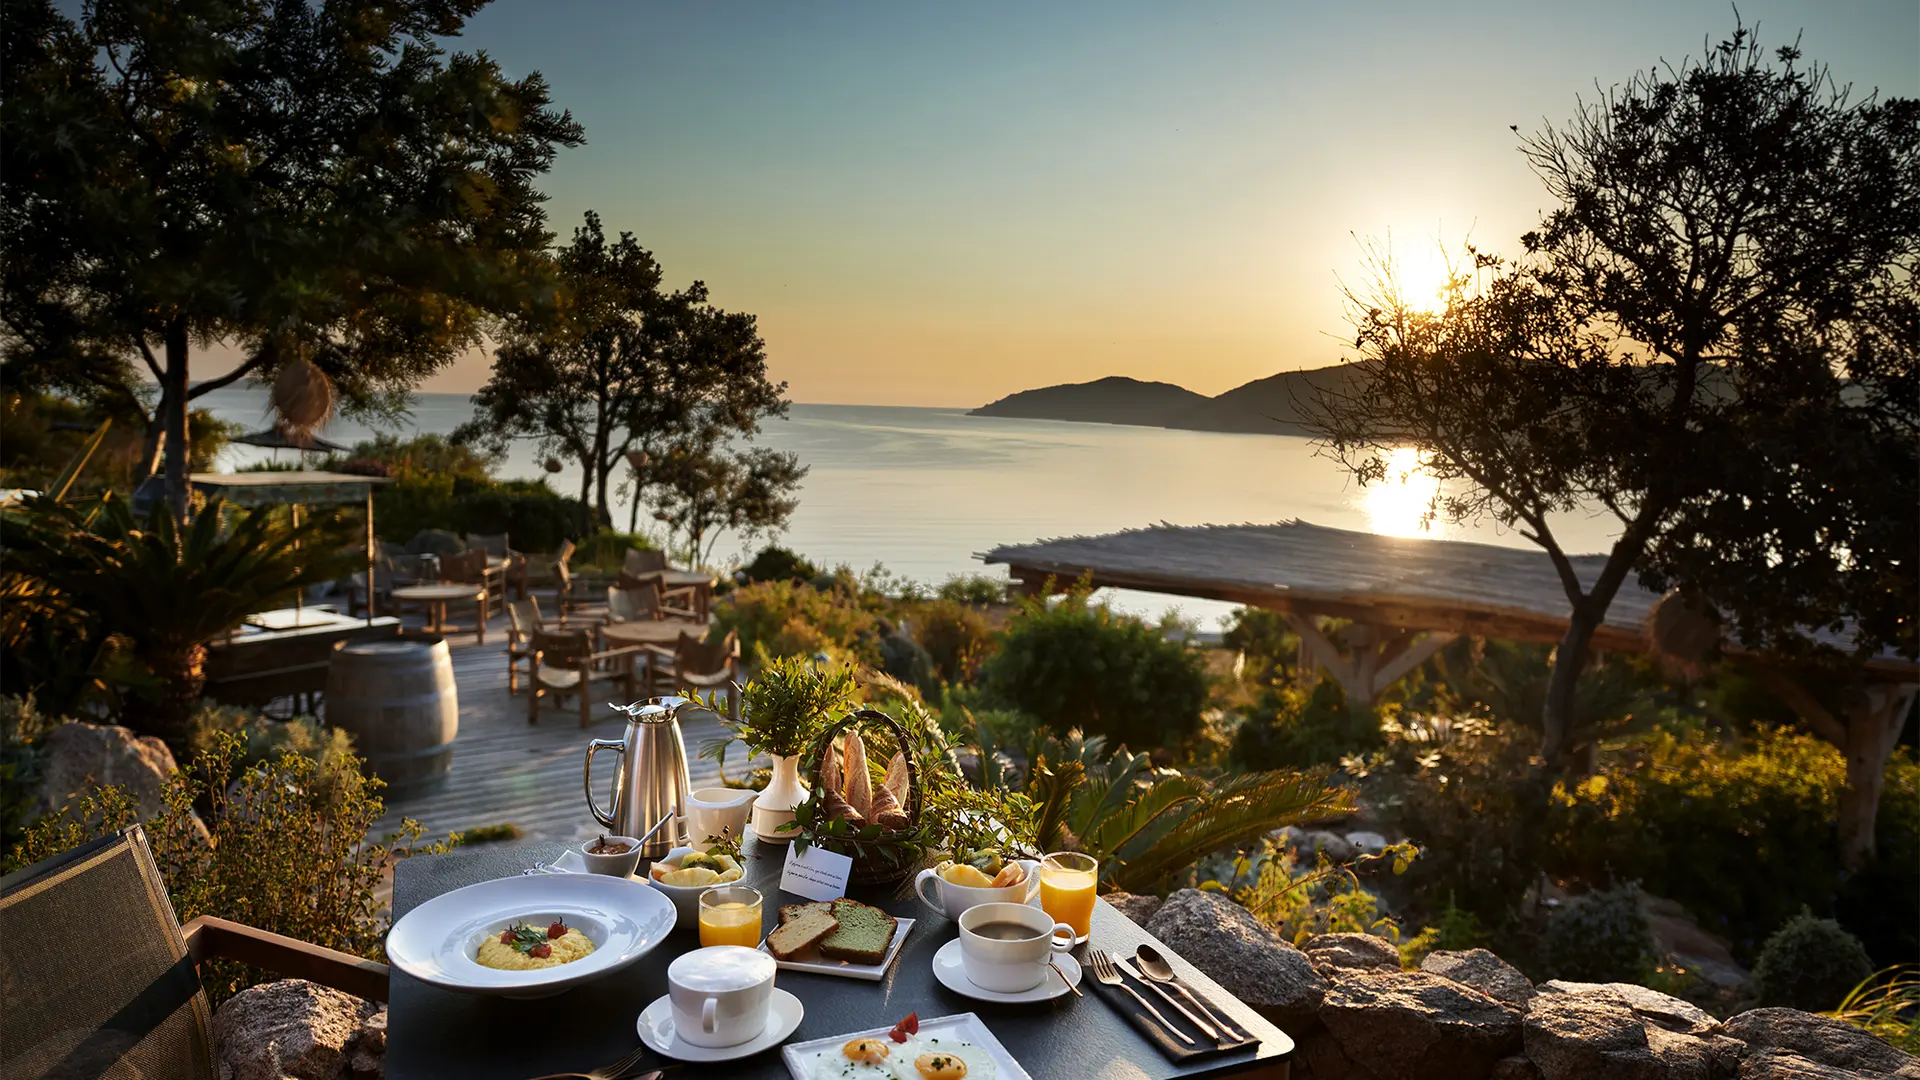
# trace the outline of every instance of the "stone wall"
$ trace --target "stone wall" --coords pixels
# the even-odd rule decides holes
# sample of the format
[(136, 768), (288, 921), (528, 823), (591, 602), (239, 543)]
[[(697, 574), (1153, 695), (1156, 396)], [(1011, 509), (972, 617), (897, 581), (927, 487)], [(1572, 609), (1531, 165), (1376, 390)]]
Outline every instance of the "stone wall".
[(1548, 982), (1535, 987), (1523, 974), (1487, 950), (1433, 953), (1416, 972), (1400, 970), (1397, 953), (1388, 943), (1359, 934), (1322, 935), (1295, 949), (1238, 905), (1219, 894), (1188, 889), (1155, 903), (1145, 898), (1121, 898), (1117, 906), (1207, 974), (1296, 1039), (1293, 1080), (1800, 1080), (1895, 1076), (1920, 1080), (1920, 1061), (1851, 1025), (1791, 1009), (1753, 1009), (1723, 1022), (1688, 1002), (1637, 985)]

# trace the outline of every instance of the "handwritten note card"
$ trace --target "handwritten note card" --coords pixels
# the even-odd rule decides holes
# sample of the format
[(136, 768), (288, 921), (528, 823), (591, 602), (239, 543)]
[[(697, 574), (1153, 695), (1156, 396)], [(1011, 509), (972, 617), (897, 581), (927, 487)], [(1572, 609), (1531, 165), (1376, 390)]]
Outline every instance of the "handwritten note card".
[(803, 853), (796, 853), (795, 847), (789, 846), (780, 881), (780, 889), (815, 901), (833, 900), (845, 895), (853, 861), (851, 857), (828, 851), (816, 845), (809, 845)]

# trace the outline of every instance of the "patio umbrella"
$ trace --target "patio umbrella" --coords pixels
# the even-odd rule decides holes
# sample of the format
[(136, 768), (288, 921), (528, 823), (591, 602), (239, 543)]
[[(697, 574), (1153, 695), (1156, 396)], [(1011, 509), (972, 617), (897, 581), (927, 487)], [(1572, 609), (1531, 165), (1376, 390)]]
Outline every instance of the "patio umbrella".
[(234, 437), (231, 442), (271, 449), (290, 449), (304, 451), (335, 453), (346, 453), (347, 447), (332, 442), (310, 432), (302, 433), (284, 430), (278, 426), (263, 431)]

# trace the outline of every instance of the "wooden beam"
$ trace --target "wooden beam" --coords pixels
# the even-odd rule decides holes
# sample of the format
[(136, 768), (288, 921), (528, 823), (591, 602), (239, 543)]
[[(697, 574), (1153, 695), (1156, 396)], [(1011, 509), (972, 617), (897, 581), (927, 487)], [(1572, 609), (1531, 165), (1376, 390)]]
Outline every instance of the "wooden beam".
[(370, 1001), (387, 1001), (390, 977), (388, 965), (223, 919), (202, 915), (181, 928), (191, 957), (196, 965), (215, 958), (234, 960), (288, 977), (305, 979)]
[(1300, 638), (1304, 652), (1310, 653), (1314, 658), (1343, 688), (1350, 699), (1365, 689), (1356, 680), (1352, 667), (1334, 644), (1322, 633), (1313, 618), (1287, 613), (1282, 616)]
[(1395, 683), (1407, 675), (1437, 652), (1459, 638), (1456, 633), (1434, 632), (1427, 634), (1416, 643), (1402, 647), (1397, 656), (1381, 666), (1374, 676), (1372, 690), (1375, 701)]

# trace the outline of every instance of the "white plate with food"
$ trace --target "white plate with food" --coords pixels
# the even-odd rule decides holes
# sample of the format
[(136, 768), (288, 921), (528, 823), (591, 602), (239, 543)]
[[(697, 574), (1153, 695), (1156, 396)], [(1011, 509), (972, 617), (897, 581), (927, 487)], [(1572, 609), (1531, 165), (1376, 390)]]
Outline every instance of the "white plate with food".
[(912, 1014), (890, 1029), (879, 1028), (784, 1046), (783, 1057), (794, 1080), (1031, 1080), (1030, 1076), (1006, 1051), (976, 1014), (969, 1012), (922, 1021)]
[(621, 969), (652, 950), (676, 925), (674, 905), (657, 891), (640, 882), (609, 876), (578, 874), (543, 874), (491, 880), (448, 892), (419, 905), (396, 922), (387, 936), (386, 949), (391, 965), (426, 983), (468, 993), (523, 998), (550, 996)]
[(999, 1003), (1028, 1003), (1050, 1000), (1066, 994), (1081, 983), (1083, 975), (1081, 966), (1071, 954), (1062, 952), (1051, 957), (1051, 963), (1058, 976), (1049, 975), (1038, 985), (1030, 990), (1014, 993), (989, 990), (975, 984), (966, 974), (960, 941), (957, 937), (937, 951), (932, 962), (933, 973), (940, 983), (954, 992), (980, 1000)]
[(881, 980), (896, 957), (916, 920), (909, 918), (897, 918), (877, 908), (844, 898), (832, 901), (785, 905), (779, 911), (779, 926), (762, 940), (759, 949), (773, 956), (779, 968), (872, 981)]

